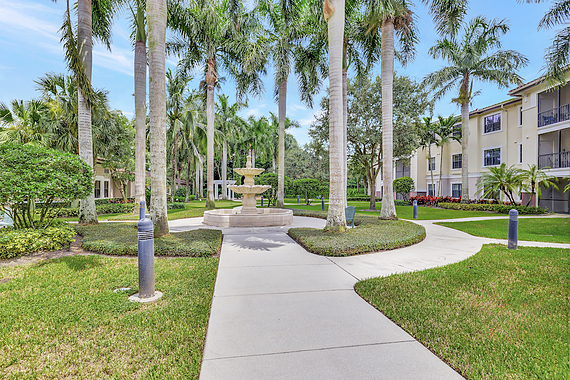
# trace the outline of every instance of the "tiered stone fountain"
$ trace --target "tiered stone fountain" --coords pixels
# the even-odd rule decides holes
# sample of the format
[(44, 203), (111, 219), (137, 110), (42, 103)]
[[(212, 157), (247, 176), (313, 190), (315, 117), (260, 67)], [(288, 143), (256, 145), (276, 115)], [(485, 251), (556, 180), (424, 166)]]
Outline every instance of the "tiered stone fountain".
[(242, 206), (232, 209), (217, 209), (204, 212), (204, 224), (212, 226), (223, 227), (250, 227), (281, 226), (293, 224), (293, 210), (270, 208), (256, 208), (256, 195), (261, 194), (270, 188), (270, 185), (255, 185), (254, 176), (261, 174), (265, 169), (252, 167), (251, 156), (248, 154), (247, 159), (246, 168), (233, 169), (235, 172), (245, 177), (244, 185), (230, 185), (227, 187), (236, 193), (242, 194)]

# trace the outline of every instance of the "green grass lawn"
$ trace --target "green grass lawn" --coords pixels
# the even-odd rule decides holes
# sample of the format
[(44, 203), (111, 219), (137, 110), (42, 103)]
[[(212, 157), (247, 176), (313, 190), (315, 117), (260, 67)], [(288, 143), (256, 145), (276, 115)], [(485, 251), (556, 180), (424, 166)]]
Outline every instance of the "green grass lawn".
[[(450, 210), (419, 206), (418, 209), (418, 216), (417, 220), (427, 220), (450, 219), (473, 217), (484, 217), (504, 216), (504, 214), (497, 214), (488, 212), (480, 211)], [(347, 202), (349, 206), (356, 206), (356, 213), (359, 215), (365, 215), (380, 216), (381, 203), (377, 201), (376, 205), (377, 211), (363, 211), (369, 208), (370, 202), (354, 201)], [(412, 220), (413, 218), (413, 206), (396, 206), (396, 211), (398, 218)], [(321, 211), (321, 202), (307, 206), (302, 204), (300, 205), (288, 205), (287, 208), (292, 208), (317, 211)], [(325, 202), (325, 211), (328, 211), (328, 204)]]
[[(130, 303), (126, 298), (138, 289), (137, 259), (111, 258), (91, 255), (66, 257), (33, 265), (0, 268), (0, 378), (7, 379), (65, 378), (82, 379), (131, 379), (136, 378), (159, 379), (173, 378), (182, 379), (198, 378), (218, 262), (218, 258), (192, 258), (162, 259), (155, 261), (156, 289), (164, 293), (163, 299), (151, 304)], [(119, 287), (131, 287), (132, 291), (113, 293)]]
[(570, 250), (564, 249), (523, 247), (513, 251), (498, 245), (485, 245), (481, 251), (467, 260), (443, 267), (417, 272), (372, 279), (357, 283), (355, 288), (360, 295), (444, 360), (468, 379), (567, 379), (570, 372), (569, 352), (570, 348), (570, 337), (568, 319), (570, 312)]
[[(570, 218), (519, 218), (518, 223), (518, 240), (564, 243), (570, 243)], [(472, 235), (491, 238), (508, 239), (508, 219), (497, 219), (495, 220), (476, 221), (464, 222), (438, 222), (437, 224), (456, 229), (466, 232)]]

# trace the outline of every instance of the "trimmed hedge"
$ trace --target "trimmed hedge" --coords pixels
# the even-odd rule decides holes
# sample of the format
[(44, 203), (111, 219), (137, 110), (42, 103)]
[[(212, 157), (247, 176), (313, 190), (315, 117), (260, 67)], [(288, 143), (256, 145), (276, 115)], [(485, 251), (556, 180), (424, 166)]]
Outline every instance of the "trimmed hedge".
[[(370, 195), (354, 195), (352, 196), (347, 196), (347, 201), (370, 201)], [(376, 196), (376, 201), (380, 202), (381, 200), (381, 198), (377, 197)]]
[(512, 205), (496, 204), (471, 204), (449, 203), (442, 203), (444, 202), (438, 204), (438, 207), (446, 209), (460, 210), (483, 211), (488, 211), (506, 214), (508, 214), (511, 209), (515, 209), (521, 214), (543, 214), (548, 211), (539, 207), (533, 206)]
[(114, 204), (119, 203), (119, 204), (130, 203), (134, 203), (135, 200), (134, 197), (129, 197), (125, 203), (123, 199), (124, 198), (118, 197), (120, 198), (110, 198), (96, 199), (95, 202), (96, 205), (110, 204)]
[(169, 203), (167, 204), (167, 208), (168, 210), (175, 209), (183, 209), (185, 208), (185, 204), (183, 203)]
[[(123, 256), (125, 255), (136, 256), (138, 252), (138, 235), (135, 223), (99, 223), (98, 225), (88, 226), (74, 226), (77, 233), (83, 237), (82, 245), (83, 249), (103, 254)], [(154, 240), (156, 256), (210, 257), (219, 253), (221, 248), (222, 234), (220, 230), (206, 229), (199, 229), (171, 234)]]
[[(356, 215), (355, 222), (358, 228), (349, 229), (343, 233), (333, 233), (318, 229), (302, 228), (290, 228), (288, 234), (297, 242), (310, 252), (327, 256), (348, 256), (358, 254), (398, 248), (411, 245), (422, 241), (426, 235), (424, 227), (414, 223), (402, 220), (381, 220), (373, 216), (361, 215)], [(305, 216), (326, 219), (326, 212), (293, 209), (295, 216)]]
[(0, 259), (8, 259), (20, 256), (20, 255), (33, 253), (39, 251), (49, 251), (58, 250), (70, 244), (74, 240), (75, 232), (72, 227), (66, 226), (49, 227), (45, 229), (34, 230), (32, 229), (22, 229), (16, 230), (8, 227), (0, 228)]

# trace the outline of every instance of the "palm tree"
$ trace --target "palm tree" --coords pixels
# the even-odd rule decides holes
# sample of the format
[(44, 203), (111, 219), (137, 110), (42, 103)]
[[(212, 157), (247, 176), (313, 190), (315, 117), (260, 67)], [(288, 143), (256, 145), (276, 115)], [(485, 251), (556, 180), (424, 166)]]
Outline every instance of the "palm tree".
[(506, 87), (512, 84), (521, 84), (523, 81), (516, 71), (527, 64), (528, 59), (516, 51), (508, 50), (492, 50), (501, 47), (500, 37), (508, 32), (509, 28), (504, 20), (488, 20), (482, 15), (472, 20), (469, 24), (464, 26), (462, 40), (459, 41), (453, 36), (439, 40), (430, 50), (430, 54), (435, 58), (445, 58), (450, 65), (429, 75), (424, 79), (424, 83), (438, 90), (435, 97), (440, 98), (452, 89), (459, 89), (459, 96), (453, 100), (461, 105), (462, 127), (462, 203), (469, 202), (468, 164), (469, 105), (472, 97), (472, 85), (474, 79), (495, 83), (502, 88)]
[[(461, 119), (455, 116), (450, 116), (447, 118), (443, 118), (442, 116), (438, 116), (438, 122), (436, 125), (436, 129), (435, 133), (439, 136), (439, 140), (435, 144), (440, 147), (440, 162), (439, 179), (439, 183), (438, 196), (442, 197), (442, 174), (443, 168), (444, 146), (452, 140), (461, 141), (458, 137), (454, 136), (454, 127), (456, 123)], [(433, 186), (433, 179), (432, 181), (432, 188)]]
[(523, 190), (530, 192), (530, 196), (527, 202), (526, 206), (529, 206), (535, 193), (537, 194), (539, 201), (542, 195), (541, 188), (547, 189), (551, 186), (557, 190), (558, 190), (557, 182), (557, 178), (549, 175), (541, 169), (540, 170), (536, 164), (531, 164), (533, 165), (528, 165), (528, 169), (525, 169), (521, 171), (523, 178)]
[(344, 232), (346, 228), (346, 222), (344, 209), (346, 202), (346, 194), (343, 175), (345, 166), (344, 157), (344, 124), (343, 99), (342, 84), (342, 64), (345, 17), (345, 0), (325, 0), (323, 8), (325, 19), (328, 23), (329, 59), (329, 90), (330, 94), (329, 113), (329, 155), (330, 183), (329, 206), (325, 230)]
[(478, 188), (482, 193), (482, 197), (487, 197), (499, 191), (503, 193), (509, 200), (513, 204), (515, 204), (514, 196), (518, 191), (522, 185), (524, 178), (523, 173), (513, 165), (507, 168), (506, 164), (502, 163), (500, 166), (494, 167), (489, 167), (489, 172), (483, 173), (477, 183)]
[(179, 4), (173, 4), (170, 14), (170, 24), (178, 34), (169, 45), (170, 50), (183, 56), (178, 65), (184, 70), (193, 70), (197, 64), (205, 65), (206, 106), (208, 138), (207, 167), (207, 198), (206, 207), (211, 208), (215, 207), (213, 190), (214, 166), (214, 120), (215, 86), (218, 81), (218, 71), (224, 71), (236, 81), (238, 95), (242, 96), (247, 93), (260, 94), (262, 90), (262, 84), (259, 75), (264, 69), (266, 58), (263, 54), (262, 46), (256, 39), (257, 24), (251, 15), (244, 12), (243, 7), (239, 2), (214, 0), (191, 2), (188, 9)]
[(0, 144), (10, 142), (20, 144), (32, 144), (48, 146), (50, 137), (45, 124), (43, 115), (47, 110), (47, 106), (43, 102), (35, 100), (30, 101), (16, 100), (12, 100), (10, 104), (11, 108), (5, 104), (0, 102), (0, 124), (4, 124), (8, 127), (0, 132)]
[(150, 129), (151, 179), (151, 215), (155, 228), (155, 237), (163, 236), (169, 233), (167, 213), (166, 178), (166, 104), (165, 63), (165, 40), (167, 16), (167, 7), (166, 0), (147, 0), (147, 18), (149, 50), (149, 107)]
[[(428, 152), (428, 157), (427, 157), (429, 169), (431, 177), (431, 182), (433, 194), (435, 194), (434, 186), (433, 171), (431, 163), (431, 145), (437, 143), (436, 133), (437, 125), (434, 123), (432, 123), (432, 117), (423, 117), (424, 122), (419, 125), (418, 135), (420, 147), (427, 148)], [(429, 190), (428, 193), (429, 196)]]
[(240, 126), (244, 126), (246, 122), (236, 114), (246, 105), (240, 102), (237, 102), (231, 105), (229, 104), (228, 97), (222, 94), (218, 96), (218, 101), (216, 104), (216, 122), (223, 139), (222, 144), (222, 199), (226, 199), (227, 193), (227, 167), (228, 145), (228, 139), (235, 135)]
[(206, 133), (204, 124), (202, 121), (204, 117), (202, 96), (193, 90), (188, 96), (186, 100), (186, 105), (182, 114), (180, 126), (181, 126), (180, 134), (182, 138), (182, 142), (180, 152), (187, 162), (187, 180), (186, 201), (188, 201), (189, 192), (190, 174), (193, 167), (196, 171), (196, 177), (194, 189), (194, 195), (198, 194), (198, 182), (199, 168), (202, 164), (200, 152), (204, 147), (203, 137)]
[[(383, 165), (383, 183), (384, 191), (380, 218), (387, 219), (396, 219), (396, 214), (392, 186), (393, 158), (393, 82), (395, 50), (394, 45), (394, 33), (398, 35), (401, 46), (401, 56), (404, 63), (414, 55), (414, 45), (417, 40), (410, 8), (411, 3), (407, 0), (374, 0), (368, 3), (366, 22), (367, 26), (367, 33), (376, 33), (381, 31), (381, 67), (382, 93)], [(438, 0), (421, 0), (425, 4), (429, 4), (429, 10), (436, 24), (436, 30), (440, 33), (446, 32), (454, 34), (456, 25), (460, 22), (466, 13), (467, 5), (467, 0), (460, 0), (451, 2)]]

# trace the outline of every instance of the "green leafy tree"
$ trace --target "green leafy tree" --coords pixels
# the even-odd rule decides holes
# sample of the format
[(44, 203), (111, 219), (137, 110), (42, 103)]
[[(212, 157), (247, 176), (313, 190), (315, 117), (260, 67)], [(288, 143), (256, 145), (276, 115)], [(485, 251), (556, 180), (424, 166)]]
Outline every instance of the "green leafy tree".
[(527, 65), (528, 59), (518, 52), (511, 50), (501, 50), (501, 45), (500, 37), (508, 32), (509, 28), (505, 20), (488, 20), (480, 15), (464, 26), (460, 41), (454, 35), (438, 40), (430, 50), (430, 54), (435, 58), (442, 58), (448, 61), (448, 66), (426, 76), (424, 83), (438, 90), (434, 96), (437, 100), (450, 91), (458, 89), (458, 97), (452, 100), (461, 106), (462, 128), (462, 194), (461, 203), (469, 202), (468, 162), (469, 106), (473, 97), (472, 86), (475, 79), (497, 84), (501, 89), (513, 84), (523, 84), (522, 78), (516, 71)]
[(414, 190), (415, 188), (414, 182), (412, 178), (408, 177), (402, 177), (395, 179), (393, 182), (394, 191), (398, 194), (399, 194), (406, 200), (409, 198), (410, 192)]
[(6, 213), (12, 218), (15, 228), (45, 228), (51, 225), (61, 207), (73, 200), (81, 198), (92, 192), (93, 182), (93, 176), (91, 168), (76, 155), (43, 147), (28, 145), (2, 144), (0, 148), (0, 201), (0, 211)]
[(523, 189), (531, 194), (527, 203), (526, 206), (529, 206), (530, 203), (534, 194), (537, 194), (539, 200), (542, 197), (541, 188), (548, 189), (546, 188), (552, 187), (558, 190), (557, 182), (557, 178), (553, 176), (549, 175), (543, 170), (538, 168), (537, 164), (531, 164), (533, 165), (528, 165), (528, 169), (521, 170)]
[(292, 187), (297, 195), (304, 195), (305, 199), (305, 204), (310, 206), (311, 198), (316, 197), (321, 185), (319, 181), (315, 179), (301, 179), (293, 181)]
[[(263, 195), (267, 197), (268, 202), (267, 206), (268, 208), (271, 204), (275, 206), (279, 207), (277, 202), (278, 196), (278, 173), (264, 173), (263, 174), (255, 177), (256, 184), (265, 185), (269, 185), (272, 187), (266, 191)], [(291, 186), (291, 180), (286, 175), (284, 181), (285, 185), (285, 189), (289, 189)]]
[(43, 102), (35, 100), (30, 101), (16, 100), (10, 101), (10, 107), (5, 104), (0, 102), (0, 123), (5, 125), (7, 128), (0, 131), (0, 143), (33, 144), (43, 146), (49, 145), (50, 134), (46, 127), (44, 120), (44, 116), (47, 110), (47, 106)]
[(499, 191), (503, 193), (512, 204), (515, 204), (514, 196), (522, 186), (524, 179), (524, 174), (518, 169), (513, 166), (507, 167), (505, 163), (503, 163), (499, 166), (495, 167), (489, 167), (489, 172), (482, 173), (477, 183), (478, 188), (482, 193), (482, 197), (486, 198)]

